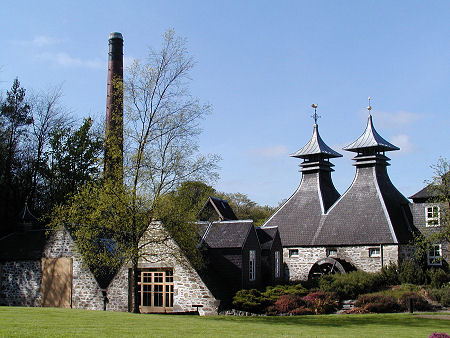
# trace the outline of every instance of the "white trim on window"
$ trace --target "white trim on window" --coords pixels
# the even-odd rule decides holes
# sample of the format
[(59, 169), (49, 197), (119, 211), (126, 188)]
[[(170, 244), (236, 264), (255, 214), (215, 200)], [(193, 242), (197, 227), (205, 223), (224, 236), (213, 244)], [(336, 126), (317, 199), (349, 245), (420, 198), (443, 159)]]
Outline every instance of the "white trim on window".
[(369, 257), (373, 258), (377, 258), (381, 257), (381, 251), (379, 247), (377, 248), (369, 248)]
[(329, 256), (336, 257), (337, 255), (337, 248), (326, 248), (326, 256), (329, 257)]
[(440, 226), (440, 209), (438, 205), (427, 205), (425, 208), (425, 223), (426, 227), (429, 227)]
[(254, 250), (249, 250), (249, 281), (255, 281), (256, 277), (256, 251)]
[(437, 265), (442, 265), (442, 248), (441, 244), (434, 244), (436, 245), (432, 245), (429, 250), (427, 256), (427, 261), (428, 265), (436, 266)]
[(276, 278), (280, 278), (280, 268), (281, 256), (280, 251), (275, 251), (275, 255), (274, 264), (275, 264), (274, 269), (274, 277)]
[(289, 249), (289, 257), (298, 257), (299, 255), (299, 250), (297, 249)]

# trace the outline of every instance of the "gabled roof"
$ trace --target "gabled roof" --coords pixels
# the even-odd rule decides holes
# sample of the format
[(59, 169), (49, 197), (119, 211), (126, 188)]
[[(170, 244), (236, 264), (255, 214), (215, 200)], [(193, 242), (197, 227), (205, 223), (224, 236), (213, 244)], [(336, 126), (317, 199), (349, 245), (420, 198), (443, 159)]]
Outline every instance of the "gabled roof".
[(372, 118), (369, 114), (367, 125), (365, 130), (363, 134), (356, 140), (342, 149), (354, 152), (358, 152), (363, 149), (370, 148), (374, 148), (380, 151), (390, 151), (399, 150), (399, 148), (385, 140), (385, 139), (378, 134), (373, 125)]
[(237, 220), (235, 221), (230, 221), (212, 222), (206, 235), (204, 241), (209, 248), (241, 248), (244, 246), (250, 231), (253, 226), (253, 220)]
[(272, 247), (278, 228), (274, 227), (270, 227), (264, 228), (256, 227), (256, 231), (261, 247), (262, 250), (270, 250)]
[(209, 220), (207, 219), (202, 219), (204, 215), (203, 215), (208, 208), (214, 210), (218, 217), (218, 220), (224, 221), (229, 220), (237, 220), (237, 218), (233, 211), (231, 207), (226, 200), (224, 200), (211, 196), (210, 196), (203, 207), (198, 214), (199, 221)]
[(46, 234), (46, 230), (30, 230), (28, 231), (12, 233), (0, 239), (0, 261), (10, 261), (33, 260), (40, 260), (42, 257), (43, 250), (45, 246), (47, 238)]
[[(428, 199), (435, 199), (440, 196), (440, 193), (445, 194), (445, 192), (441, 192), (435, 187), (437, 186), (433, 187), (435, 183), (431, 183), (413, 195), (408, 198), (413, 199), (414, 202), (420, 201), (418, 200), (424, 201)], [(450, 171), (442, 175), (440, 179), (442, 181), (437, 184), (441, 184), (444, 186), (448, 187), (448, 183), (450, 180)]]
[(432, 184), (429, 184), (429, 185), (425, 187), (413, 195), (409, 197), (410, 199), (417, 200), (427, 199), (431, 198), (435, 198), (439, 196), (439, 193), (434, 189), (432, 189)]
[(318, 129), (318, 125), (314, 123), (313, 129), (313, 133), (311, 138), (308, 143), (296, 152), (290, 155), (292, 157), (302, 158), (305, 159), (310, 157), (313, 155), (322, 155), (326, 158), (331, 158), (342, 157), (342, 155), (330, 148), (322, 139), (319, 134)]

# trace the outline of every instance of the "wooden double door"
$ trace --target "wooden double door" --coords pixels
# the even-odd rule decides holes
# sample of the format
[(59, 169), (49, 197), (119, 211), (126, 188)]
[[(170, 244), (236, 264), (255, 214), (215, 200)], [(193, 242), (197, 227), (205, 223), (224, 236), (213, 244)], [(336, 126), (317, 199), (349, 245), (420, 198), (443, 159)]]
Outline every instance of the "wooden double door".
[(173, 310), (174, 287), (173, 278), (173, 270), (166, 269), (162, 270), (158, 270), (144, 270), (140, 271), (138, 284), (139, 290), (139, 308), (141, 313), (151, 313), (172, 312)]

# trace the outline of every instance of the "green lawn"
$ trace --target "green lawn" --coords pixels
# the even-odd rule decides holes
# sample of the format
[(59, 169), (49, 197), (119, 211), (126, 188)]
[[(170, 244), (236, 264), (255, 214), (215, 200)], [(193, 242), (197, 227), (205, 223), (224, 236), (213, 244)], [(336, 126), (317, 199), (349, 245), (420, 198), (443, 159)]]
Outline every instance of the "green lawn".
[(285, 317), (232, 317), (216, 316), (210, 317), (163, 315), (140, 315), (125, 313), (64, 309), (43, 308), (0, 307), (0, 337), (18, 336), (35, 337), (50, 337), (54, 336), (77, 337), (115, 337), (158, 336), (165, 337), (169, 336), (236, 337), (272, 337), (276, 336), (287, 337), (293, 336), (316, 337), (427, 337), (433, 332), (445, 332), (450, 333), (450, 320), (421, 318), (408, 314), (350, 315), (328, 315)]

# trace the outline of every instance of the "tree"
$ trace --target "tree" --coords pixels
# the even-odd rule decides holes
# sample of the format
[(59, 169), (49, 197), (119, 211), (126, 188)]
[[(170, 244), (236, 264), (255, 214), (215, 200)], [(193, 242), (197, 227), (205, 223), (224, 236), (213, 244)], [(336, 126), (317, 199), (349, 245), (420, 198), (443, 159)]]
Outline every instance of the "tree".
[(441, 157), (436, 164), (431, 166), (434, 171), (434, 175), (427, 188), (433, 196), (433, 201), (441, 205), (439, 218), (442, 225), (441, 230), (434, 234), (432, 234), (430, 239), (436, 241), (440, 241), (444, 240), (450, 243), (450, 165), (447, 159)]
[(25, 97), (26, 90), (20, 86), (20, 81), (16, 78), (13, 83), (11, 89), (7, 91), (5, 100), (1, 103), (0, 110), (0, 149), (2, 153), (0, 157), (0, 217), (2, 220), (2, 229), (0, 229), (0, 235), (11, 231), (19, 218), (20, 212), (23, 208), (29, 186), (29, 177), (31, 176), (30, 153), (27, 145), (28, 139), (28, 126), (32, 123), (31, 108)]
[(120, 257), (132, 263), (135, 295), (134, 311), (139, 312), (137, 281), (139, 260), (155, 257), (155, 253), (143, 250), (148, 246), (141, 239), (146, 229), (162, 219), (165, 228), (157, 238), (153, 237), (148, 240), (164, 245), (174, 237), (185, 251), (196, 247), (191, 244), (196, 234), (191, 218), (181, 213), (176, 199), (168, 204), (169, 193), (173, 191), (184, 181), (197, 179), (210, 180), (216, 178), (217, 156), (201, 156), (198, 152), (199, 121), (211, 111), (210, 106), (201, 104), (189, 92), (189, 73), (195, 63), (187, 54), (185, 40), (175, 36), (174, 31), (169, 31), (164, 34), (163, 46), (160, 51), (150, 50), (147, 63), (135, 61), (129, 69), (123, 85), (125, 117), (123, 182), (109, 178), (87, 184), (63, 206), (55, 208), (52, 220), (54, 226), (64, 224), (70, 228), (82, 252), (89, 266), (95, 265), (99, 258), (90, 244), (94, 242), (92, 236), (109, 236), (116, 244)]
[(101, 172), (101, 163), (100, 158), (103, 148), (103, 140), (98, 131), (93, 128), (93, 120), (90, 118), (86, 118), (78, 129), (57, 124), (50, 133), (48, 142), (50, 146), (49, 150), (43, 154), (45, 165), (41, 168), (41, 173), (45, 182), (46, 197), (44, 199), (45, 203), (45, 207), (51, 209), (52, 205), (64, 203), (67, 196), (77, 192), (77, 190), (88, 182), (98, 180)]
[[(30, 102), (33, 118), (31, 133), (31, 142), (30, 146), (32, 154), (32, 169), (31, 186), (28, 199), (28, 205), (37, 211), (41, 208), (37, 205), (41, 203), (43, 195), (39, 193), (47, 190), (47, 182), (45, 178), (48, 156), (46, 156), (50, 151), (50, 139), (55, 136), (56, 129), (60, 129), (64, 125), (67, 131), (71, 127), (73, 123), (70, 116), (60, 102), (62, 95), (62, 86), (58, 86), (45, 91), (41, 91), (31, 97)], [(53, 145), (60, 146), (53, 141)]]
[(32, 124), (31, 107), (25, 99), (26, 90), (20, 86), (21, 85), (17, 77), (13, 83), (11, 90), (7, 91), (7, 96), (1, 107), (1, 115), (5, 127), (6, 139), (6, 159), (3, 170), (3, 174), (8, 185), (11, 184), (14, 169), (17, 164), (16, 161), (15, 162), (18, 149), (19, 139), (26, 131), (26, 126)]

